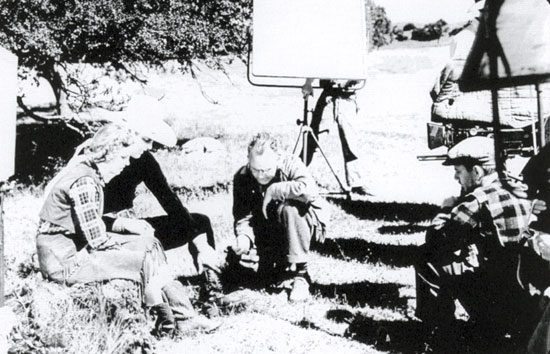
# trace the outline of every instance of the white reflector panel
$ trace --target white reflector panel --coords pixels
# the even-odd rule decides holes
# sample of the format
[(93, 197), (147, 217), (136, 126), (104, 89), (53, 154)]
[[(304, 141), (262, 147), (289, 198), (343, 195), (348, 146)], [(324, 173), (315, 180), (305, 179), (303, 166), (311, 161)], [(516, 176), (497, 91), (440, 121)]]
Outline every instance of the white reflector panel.
[(252, 75), (260, 77), (299, 78), (366, 79), (366, 59), (368, 48), (368, 39), (365, 21), (365, 0), (253, 0), (253, 37), (252, 60)]

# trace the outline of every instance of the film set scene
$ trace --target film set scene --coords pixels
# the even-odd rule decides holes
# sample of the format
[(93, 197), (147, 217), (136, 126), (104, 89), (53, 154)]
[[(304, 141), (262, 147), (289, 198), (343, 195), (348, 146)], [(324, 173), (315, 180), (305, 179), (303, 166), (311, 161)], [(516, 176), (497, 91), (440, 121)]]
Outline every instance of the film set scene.
[(0, 11), (0, 354), (364, 354), (550, 354), (550, 143), (550, 0), (1, 0)]

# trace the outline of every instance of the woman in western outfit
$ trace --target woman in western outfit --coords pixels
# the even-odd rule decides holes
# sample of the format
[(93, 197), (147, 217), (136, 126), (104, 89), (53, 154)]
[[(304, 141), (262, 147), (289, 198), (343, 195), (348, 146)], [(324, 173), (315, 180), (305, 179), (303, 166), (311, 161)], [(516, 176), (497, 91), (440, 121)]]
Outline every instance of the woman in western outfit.
[(103, 188), (111, 179), (119, 174), (129, 162), (130, 158), (139, 158), (141, 154), (152, 147), (152, 140), (129, 129), (115, 124), (109, 124), (98, 131), (79, 155), (75, 158), (56, 176), (47, 189), (48, 193), (40, 213), (40, 220), (37, 238), (37, 249), (41, 272), (47, 279), (68, 285), (118, 279), (127, 279), (141, 284), (144, 304), (154, 309), (157, 314), (157, 331), (171, 331), (175, 324), (173, 313), (168, 305), (164, 303), (161, 289), (170, 279), (163, 276), (166, 259), (163, 248), (152, 232), (134, 232), (148, 229), (139, 225), (140, 220), (113, 222), (108, 230), (102, 218), (104, 201)]

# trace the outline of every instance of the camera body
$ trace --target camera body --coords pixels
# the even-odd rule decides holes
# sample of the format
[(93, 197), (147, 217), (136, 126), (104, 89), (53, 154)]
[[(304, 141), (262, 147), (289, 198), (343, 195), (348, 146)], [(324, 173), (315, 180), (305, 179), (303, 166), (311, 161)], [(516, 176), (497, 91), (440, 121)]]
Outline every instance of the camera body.
[[(431, 122), (427, 123), (427, 132), (428, 148), (433, 149), (443, 146), (450, 148), (466, 138), (477, 136), (487, 136), (491, 137), (495, 135), (494, 127), (490, 124), (481, 122), (454, 121), (450, 120), (446, 122)], [(538, 130), (535, 123), (522, 128), (517, 128), (501, 127), (500, 130), (502, 144), (501, 147), (505, 156), (520, 155), (518, 156), (528, 157), (532, 156), (538, 151), (537, 130)]]

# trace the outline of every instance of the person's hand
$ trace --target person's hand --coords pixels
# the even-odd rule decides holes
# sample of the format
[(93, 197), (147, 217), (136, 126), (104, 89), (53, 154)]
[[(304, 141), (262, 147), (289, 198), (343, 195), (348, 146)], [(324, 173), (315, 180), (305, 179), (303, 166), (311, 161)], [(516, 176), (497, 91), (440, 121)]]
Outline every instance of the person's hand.
[(132, 234), (144, 235), (149, 236), (154, 236), (155, 231), (153, 227), (147, 221), (140, 219), (121, 218), (117, 218), (113, 224), (112, 228), (114, 232), (124, 232)]
[(313, 96), (313, 89), (312, 84), (313, 80), (311, 79), (306, 79), (306, 81), (302, 87), (302, 94), (304, 99), (308, 97), (309, 96)]
[(532, 248), (535, 252), (545, 260), (550, 261), (550, 234), (544, 233), (542, 232), (538, 232), (529, 240)]
[(267, 218), (268, 220), (267, 209), (267, 208), (269, 204), (273, 199), (273, 193), (271, 187), (268, 187), (265, 193), (265, 194), (262, 206), (262, 212), (266, 220)]
[(454, 196), (450, 196), (452, 197), (445, 198), (442, 203), (441, 208), (443, 209), (448, 208), (452, 208), (458, 204), (458, 198)]
[(241, 255), (249, 252), (251, 247), (251, 243), (250, 239), (246, 236), (245, 235), (241, 235), (236, 238), (236, 240), (235, 244), (231, 246), (231, 247), (235, 254), (239, 256)]
[(198, 250), (197, 256), (197, 260), (198, 272), (202, 273), (205, 267), (213, 270), (218, 273), (221, 271), (221, 267), (223, 262), (223, 259), (219, 253), (215, 249), (210, 246), (206, 246)]
[(255, 248), (253, 248), (247, 253), (241, 255), (240, 257), (239, 264), (243, 267), (249, 269), (250, 269), (256, 272), (258, 270), (259, 266), (259, 257)]
[(512, 187), (511, 193), (518, 198), (520, 198), (524, 199), (528, 198), (527, 189), (528, 191), (528, 186), (520, 181), (508, 180), (508, 184)]
[(120, 249), (120, 244), (112, 239), (113, 238), (109, 238), (95, 249), (98, 251), (111, 250), (116, 250)]
[(434, 218), (431, 223), (431, 227), (437, 230), (441, 229), (450, 219), (450, 214), (446, 213), (438, 213)]
[(538, 215), (543, 212), (547, 210), (547, 206), (545, 201), (541, 200), (535, 200), (533, 201), (532, 212), (533, 214)]

